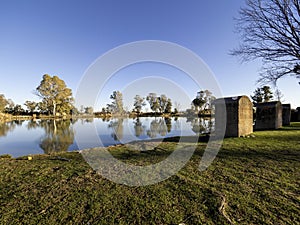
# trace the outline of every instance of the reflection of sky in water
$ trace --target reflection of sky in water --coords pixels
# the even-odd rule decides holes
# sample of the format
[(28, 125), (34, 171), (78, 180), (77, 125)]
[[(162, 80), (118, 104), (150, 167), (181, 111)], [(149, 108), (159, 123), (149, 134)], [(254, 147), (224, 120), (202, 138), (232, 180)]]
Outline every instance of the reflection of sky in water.
[[(10, 154), (14, 157), (31, 154), (42, 154), (46, 151), (42, 150), (41, 142), (47, 138), (48, 147), (60, 145), (59, 141), (65, 141), (69, 147), (66, 148), (70, 151), (79, 149), (74, 138), (74, 133), (80, 134), (84, 143), (80, 145), (89, 148), (100, 146), (107, 146), (122, 143), (127, 143), (131, 141), (148, 140), (152, 138), (159, 138), (177, 136), (184, 136), (195, 135), (190, 122), (186, 122), (187, 118), (178, 118), (176, 121), (173, 117), (167, 119), (158, 117), (156, 118), (145, 117), (147, 118), (131, 119), (115, 119), (108, 121), (103, 121), (102, 119), (84, 120), (73, 121), (73, 124), (69, 122), (57, 121), (54, 126), (53, 120), (43, 123), (40, 121), (35, 122), (29, 121), (24, 121), (19, 124), (11, 123), (7, 123), (5, 128), (0, 127), (0, 136), (0, 155), (5, 154)], [(97, 138), (93, 138), (91, 133), (95, 133)], [(57, 127), (57, 132), (53, 131), (53, 127)]]
[(39, 148), (40, 139), (44, 134), (45, 132), (43, 128), (39, 127), (32, 129), (28, 130), (27, 127), (29, 121), (23, 121), (21, 125), (11, 125), (13, 126), (12, 130), (7, 132), (6, 136), (0, 136), (0, 154), (10, 154), (14, 156), (24, 155), (24, 153), (27, 154), (44, 154), (43, 150)]

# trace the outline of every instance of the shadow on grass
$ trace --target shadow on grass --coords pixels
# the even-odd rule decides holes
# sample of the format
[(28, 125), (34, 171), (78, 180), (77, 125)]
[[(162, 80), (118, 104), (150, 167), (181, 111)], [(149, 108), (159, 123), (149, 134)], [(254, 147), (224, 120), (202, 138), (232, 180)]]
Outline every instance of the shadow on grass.
[[(216, 158), (223, 159), (241, 159), (259, 161), (270, 160), (280, 162), (300, 162), (300, 123), (292, 123), (291, 125), (277, 130), (269, 131), (258, 131), (247, 138), (225, 138), (222, 146)], [(113, 148), (112, 155), (121, 160), (131, 163), (147, 164), (154, 163), (161, 161), (168, 157), (174, 150), (178, 148), (179, 143), (188, 146), (194, 144), (196, 149), (194, 153), (194, 156), (201, 158), (205, 150), (206, 145), (210, 139), (210, 135), (202, 135), (198, 136), (181, 136), (153, 139), (128, 143), (131, 145), (135, 145), (135, 150), (124, 146)], [(147, 146), (147, 150), (142, 150), (144, 149), (143, 145)]]
[(270, 160), (280, 162), (300, 162), (300, 151), (296, 151), (284, 150), (286, 149), (272, 151), (252, 150), (254, 149), (243, 151), (244, 150), (239, 151), (235, 150), (226, 150), (222, 149), (219, 153), (217, 157), (223, 159), (246, 158), (250, 160)]

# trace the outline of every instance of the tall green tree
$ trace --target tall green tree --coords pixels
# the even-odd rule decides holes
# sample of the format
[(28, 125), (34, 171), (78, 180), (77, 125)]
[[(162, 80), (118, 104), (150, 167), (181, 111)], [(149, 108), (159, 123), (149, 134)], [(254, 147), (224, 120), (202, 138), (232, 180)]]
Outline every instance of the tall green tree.
[(33, 113), (36, 109), (38, 105), (37, 103), (33, 101), (28, 101), (28, 100), (23, 104), (26, 106), (29, 113)]
[(155, 112), (159, 111), (160, 107), (159, 100), (156, 93), (149, 93), (147, 97), (146, 98), (146, 99), (148, 102), (152, 111)]
[(197, 92), (197, 96), (196, 97), (192, 102), (196, 110), (197, 111), (201, 111), (211, 109), (212, 103), (215, 98), (209, 90), (203, 90), (205, 91), (201, 91)]
[(124, 114), (123, 100), (123, 96), (121, 92), (119, 91), (114, 91), (110, 97), (111, 100), (112, 98), (112, 102), (111, 104), (107, 104), (108, 111), (114, 114), (120, 114), (118, 115)]
[(158, 97), (156, 93), (149, 93), (146, 99), (149, 103), (150, 107), (152, 111), (157, 112), (159, 111), (161, 113), (165, 112), (166, 108), (168, 104), (168, 99), (166, 95), (164, 94), (162, 94), (159, 96)]
[(270, 87), (268, 86), (263, 86), (262, 88), (263, 96), (263, 100), (264, 102), (268, 102), (273, 99), (273, 94)]
[(13, 114), (15, 107), (15, 103), (10, 99), (7, 100), (8, 103), (6, 107), (5, 108), (5, 113)]
[(164, 112), (167, 113), (171, 113), (172, 111), (172, 102), (170, 98), (168, 98)]
[(253, 98), (252, 99), (254, 104), (265, 102), (268, 102), (272, 100), (273, 98), (273, 94), (270, 87), (268, 86), (264, 86), (260, 88), (258, 88), (254, 91), (254, 95), (249, 97)]
[(255, 88), (254, 94), (250, 96), (252, 99), (254, 104), (255, 104), (263, 102), (263, 94), (261, 88), (257, 88), (256, 90)]
[(72, 90), (66, 86), (65, 82), (57, 76), (55, 76), (51, 77), (50, 75), (46, 74), (45, 74), (40, 84), (36, 89), (36, 93), (41, 99), (42, 97), (42, 109), (40, 110), (47, 110), (49, 114), (53, 114), (55, 116), (57, 112), (70, 114), (70, 111), (74, 108), (73, 103)]
[(158, 96), (159, 106), (159, 111), (162, 112), (160, 113), (165, 112), (168, 100), (167, 96), (163, 94), (159, 97)]
[(141, 95), (136, 95), (134, 98), (134, 108), (137, 113), (140, 113), (142, 109), (142, 107), (146, 105), (145, 100), (146, 99), (140, 96)]
[(20, 115), (24, 114), (25, 110), (23, 109), (21, 105), (17, 104), (16, 104), (13, 109), (13, 115)]
[(0, 94), (0, 112), (4, 112), (4, 111), (6, 107), (9, 103), (8, 101), (3, 94)]

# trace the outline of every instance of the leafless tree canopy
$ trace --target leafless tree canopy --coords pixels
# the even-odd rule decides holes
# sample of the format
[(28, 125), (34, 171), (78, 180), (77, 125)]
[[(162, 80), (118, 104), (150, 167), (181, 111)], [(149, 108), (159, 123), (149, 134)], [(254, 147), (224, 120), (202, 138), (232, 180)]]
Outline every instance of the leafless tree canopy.
[(242, 43), (238, 48), (233, 50), (230, 54), (238, 56), (244, 61), (249, 61), (260, 58), (263, 60), (263, 68), (258, 82), (263, 83), (269, 83), (271, 82), (276, 85), (276, 80), (285, 76), (290, 75), (300, 78), (300, 39), (299, 35), (300, 31), (300, 5), (299, 0), (247, 0), (246, 7), (240, 10), (240, 16), (237, 20), (237, 31), (241, 37)]

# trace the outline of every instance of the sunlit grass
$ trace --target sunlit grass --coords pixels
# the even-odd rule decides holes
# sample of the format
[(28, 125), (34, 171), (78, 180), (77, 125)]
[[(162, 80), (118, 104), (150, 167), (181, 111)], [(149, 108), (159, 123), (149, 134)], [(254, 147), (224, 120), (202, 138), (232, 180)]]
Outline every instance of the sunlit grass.
[[(276, 131), (261, 131), (253, 133), (255, 137), (245, 138), (229, 138), (224, 140), (223, 147), (210, 167), (203, 172), (199, 172), (198, 168), (200, 160), (205, 148), (205, 143), (199, 143), (193, 157), (181, 171), (167, 180), (154, 185), (139, 187), (130, 187), (114, 183), (102, 177), (91, 169), (79, 153), (65, 153), (53, 155), (39, 155), (30, 160), (26, 157), (15, 159), (6, 157), (0, 158), (0, 224), (175, 224), (296, 224), (300, 224), (300, 181), (300, 123), (294, 123), (289, 127), (285, 127)], [(114, 156), (124, 162), (136, 165), (146, 165), (161, 161), (171, 154), (176, 146), (176, 142), (165, 142), (147, 152), (134, 151), (122, 146), (117, 147), (110, 150)]]

